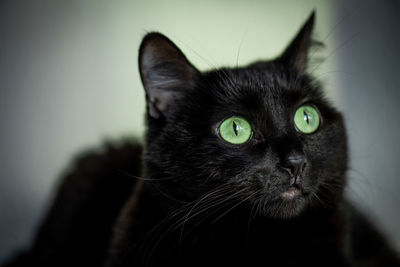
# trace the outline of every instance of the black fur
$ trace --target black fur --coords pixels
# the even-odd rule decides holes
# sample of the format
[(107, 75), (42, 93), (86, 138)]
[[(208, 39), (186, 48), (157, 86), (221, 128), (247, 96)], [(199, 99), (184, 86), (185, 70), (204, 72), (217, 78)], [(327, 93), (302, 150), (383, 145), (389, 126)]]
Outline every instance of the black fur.
[[(119, 163), (100, 166), (101, 162), (95, 163), (89, 173), (84, 166), (78, 166), (73, 181), (67, 177), (54, 206), (43, 226), (33, 250), (25, 259), (32, 266), (65, 266), (69, 265), (102, 266), (201, 266), (218, 264), (228, 266), (400, 266), (398, 257), (378, 232), (342, 195), (346, 184), (347, 156), (346, 133), (342, 116), (323, 96), (320, 85), (307, 74), (307, 53), (312, 43), (311, 36), (314, 20), (313, 13), (281, 56), (271, 61), (260, 61), (244, 67), (218, 69), (203, 73), (198, 71), (169, 39), (158, 33), (151, 33), (145, 36), (139, 51), (139, 65), (147, 101), (147, 130), (142, 159), (141, 147), (125, 145), (118, 154), (103, 156), (107, 158), (112, 157)], [(251, 124), (253, 135), (247, 143), (236, 145), (224, 141), (218, 134), (218, 127), (223, 120), (234, 115), (246, 118)], [(322, 119), (319, 129), (314, 134), (304, 134), (297, 130), (293, 121), (294, 112), (302, 104), (310, 104), (318, 109)], [(85, 187), (80, 184), (82, 180), (89, 184), (92, 193), (74, 198), (72, 193)], [(291, 164), (293, 158), (301, 158), (304, 162), (299, 171)], [(287, 197), (286, 192), (294, 188), (300, 193), (293, 197)], [(116, 159), (125, 149), (129, 152), (122, 162)], [(66, 222), (68, 226), (64, 228), (59, 225)], [(115, 231), (111, 237), (112, 224)]]
[(102, 266), (108, 249), (111, 237), (113, 224), (123, 204), (133, 192), (133, 187), (136, 181), (126, 174), (140, 175), (142, 147), (131, 141), (126, 141), (121, 144), (106, 143), (102, 151), (87, 151), (79, 156), (63, 178), (51, 208), (39, 230), (32, 249), (20, 255), (16, 259), (5, 266), (27, 266), (31, 267), (48, 266), (56, 267), (87, 266)]

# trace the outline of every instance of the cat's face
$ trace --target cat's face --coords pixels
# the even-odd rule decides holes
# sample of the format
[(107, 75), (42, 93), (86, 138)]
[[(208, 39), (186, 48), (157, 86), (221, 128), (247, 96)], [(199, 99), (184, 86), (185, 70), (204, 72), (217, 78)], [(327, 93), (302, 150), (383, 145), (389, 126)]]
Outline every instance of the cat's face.
[[(323, 99), (319, 86), (305, 74), (306, 57), (310, 39), (313, 17), (311, 17), (299, 34), (281, 57), (273, 61), (255, 63), (246, 67), (231, 69), (227, 68), (203, 73), (198, 72), (169, 40), (159, 34), (150, 34), (145, 37), (140, 52), (140, 64), (142, 79), (146, 89), (148, 104), (148, 129), (145, 159), (148, 175), (161, 180), (157, 186), (172, 197), (187, 201), (194, 201), (205, 197), (247, 206), (262, 215), (278, 218), (290, 218), (298, 215), (308, 207), (321, 205), (328, 206), (334, 204), (341, 196), (344, 184), (344, 175), (347, 163), (346, 136), (341, 115)], [(319, 120), (309, 132), (297, 123), (295, 118), (297, 110), (302, 114), (301, 118)], [(301, 107), (309, 107), (313, 113), (308, 115)]]

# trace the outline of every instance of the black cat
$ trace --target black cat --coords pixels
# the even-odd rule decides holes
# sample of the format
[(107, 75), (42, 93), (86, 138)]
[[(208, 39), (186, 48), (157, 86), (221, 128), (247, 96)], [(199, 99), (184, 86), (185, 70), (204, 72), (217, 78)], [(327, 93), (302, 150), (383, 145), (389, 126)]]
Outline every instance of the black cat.
[(218, 69), (207, 72), (199, 72), (170, 40), (158, 33), (151, 33), (145, 36), (139, 51), (139, 66), (147, 101), (147, 129), (144, 147), (134, 142), (115, 147), (111, 145), (103, 154), (81, 156), (75, 169), (65, 178), (53, 207), (41, 228), (32, 250), (21, 256), (9, 266), (186, 266), (292, 266), (400, 266), (398, 256), (379, 233), (342, 195), (346, 184), (347, 155), (346, 132), (341, 114), (324, 99), (320, 86), (306, 71), (314, 18), (314, 12), (281, 56), (271, 61), (259, 61), (244, 67)]

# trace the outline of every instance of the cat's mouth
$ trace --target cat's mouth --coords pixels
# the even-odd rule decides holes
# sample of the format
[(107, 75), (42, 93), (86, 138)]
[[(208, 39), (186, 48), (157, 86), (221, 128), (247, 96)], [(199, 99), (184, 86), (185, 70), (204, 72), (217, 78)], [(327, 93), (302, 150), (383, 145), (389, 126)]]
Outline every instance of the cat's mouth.
[(291, 177), (290, 182), (290, 184), (286, 190), (280, 194), (281, 198), (288, 201), (295, 199), (303, 195), (302, 181), (302, 177), (299, 175), (295, 177)]
[(302, 191), (300, 187), (298, 186), (290, 186), (287, 190), (282, 193), (281, 194), (280, 196), (285, 200), (292, 200), (298, 197), (302, 194)]

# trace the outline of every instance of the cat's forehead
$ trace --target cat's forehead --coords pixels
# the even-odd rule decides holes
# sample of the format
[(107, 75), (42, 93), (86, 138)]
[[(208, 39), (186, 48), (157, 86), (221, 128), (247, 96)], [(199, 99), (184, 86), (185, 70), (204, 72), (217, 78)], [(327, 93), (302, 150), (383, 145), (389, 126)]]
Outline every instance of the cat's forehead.
[(264, 107), (277, 108), (280, 106), (288, 106), (300, 102), (304, 102), (308, 99), (312, 99), (317, 96), (316, 91), (308, 80), (303, 77), (295, 75), (290, 72), (278, 68), (274, 69), (262, 69), (254, 67), (238, 69), (222, 69), (212, 73), (213, 81), (213, 85), (209, 88), (216, 97), (218, 102), (230, 104), (243, 105), (251, 109), (260, 106)]

